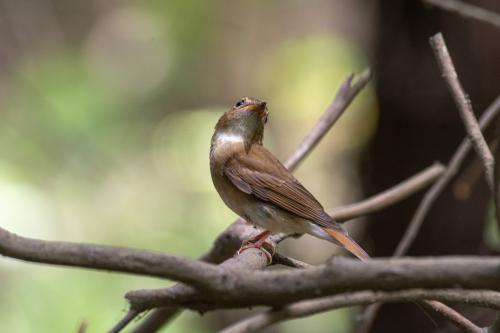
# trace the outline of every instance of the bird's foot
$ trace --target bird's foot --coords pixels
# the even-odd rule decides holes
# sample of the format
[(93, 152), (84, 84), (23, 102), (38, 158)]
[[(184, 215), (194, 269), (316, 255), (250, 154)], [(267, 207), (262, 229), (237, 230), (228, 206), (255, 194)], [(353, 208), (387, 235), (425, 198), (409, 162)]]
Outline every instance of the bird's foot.
[(266, 256), (268, 260), (268, 265), (272, 263), (272, 259), (275, 252), (274, 246), (270, 243), (265, 241), (261, 243), (254, 243), (247, 241), (245, 241), (237, 252), (238, 255), (245, 251), (246, 250), (251, 248), (255, 248), (261, 250)]
[(273, 256), (275, 253), (275, 248), (273, 244), (269, 242), (267, 242), (267, 238), (272, 234), (268, 231), (264, 231), (253, 238), (249, 240), (243, 242), (240, 248), (237, 252), (237, 254), (241, 254), (244, 251), (251, 248), (256, 248), (261, 250), (266, 256), (268, 260), (268, 264), (271, 264)]

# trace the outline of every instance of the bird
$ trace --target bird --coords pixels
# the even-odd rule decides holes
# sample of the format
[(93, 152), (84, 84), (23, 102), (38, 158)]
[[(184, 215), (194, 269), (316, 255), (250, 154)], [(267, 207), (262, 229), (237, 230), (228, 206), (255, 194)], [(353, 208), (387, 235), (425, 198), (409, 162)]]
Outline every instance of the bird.
[(278, 233), (297, 234), (308, 234), (334, 243), (343, 247), (361, 260), (367, 260), (369, 256), (349, 235), (343, 227), (326, 213), (322, 205), (263, 144), (264, 128), (268, 120), (269, 113), (266, 102), (250, 97), (244, 97), (236, 102), (230, 109), (221, 116), (216, 124), (210, 147), (210, 170), (214, 187), (225, 204), (233, 211), (248, 222), (265, 230), (253, 238), (243, 243), (239, 252), (252, 247), (259, 248), (272, 260), (272, 253), (264, 248), (271, 245), (265, 240), (272, 234)]

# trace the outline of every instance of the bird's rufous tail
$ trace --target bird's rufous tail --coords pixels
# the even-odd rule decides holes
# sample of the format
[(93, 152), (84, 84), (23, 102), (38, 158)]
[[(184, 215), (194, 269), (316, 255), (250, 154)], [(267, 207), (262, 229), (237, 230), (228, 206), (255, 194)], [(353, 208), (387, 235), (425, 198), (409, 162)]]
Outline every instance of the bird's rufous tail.
[(370, 256), (348, 235), (340, 230), (336, 230), (329, 228), (323, 228), (324, 231), (331, 237), (339, 243), (350, 252), (361, 260), (365, 260), (370, 259)]

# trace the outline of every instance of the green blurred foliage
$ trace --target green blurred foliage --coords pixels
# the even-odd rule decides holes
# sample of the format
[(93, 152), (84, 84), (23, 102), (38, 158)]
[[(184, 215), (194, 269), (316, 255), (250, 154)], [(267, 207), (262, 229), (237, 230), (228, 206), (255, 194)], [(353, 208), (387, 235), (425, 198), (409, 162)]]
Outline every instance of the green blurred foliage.
[[(153, 249), (195, 258), (209, 249), (214, 239), (235, 217), (223, 204), (212, 187), (208, 166), (208, 153), (213, 127), (220, 114), (234, 101), (245, 95), (257, 94), (268, 101), (271, 117), (264, 142), (281, 158), (292, 151), (331, 100), (336, 90), (349, 72), (359, 72), (367, 63), (353, 42), (334, 34), (318, 33), (303, 21), (303, 34), (277, 33), (260, 42), (259, 37), (276, 28), (271, 17), (288, 6), (286, 2), (269, 3), (262, 1), (237, 10), (242, 5), (217, 1), (210, 5), (201, 0), (177, 1), (157, 1), (115, 4), (94, 9), (95, 15), (78, 21), (79, 12), (67, 12), (76, 19), (68, 24), (84, 24), (76, 36), (64, 31), (72, 26), (59, 26), (61, 38), (50, 39), (47, 31), (28, 30), (41, 47), (28, 46), (13, 58), (7, 74), (0, 77), (0, 201), (0, 226), (22, 235), (46, 239), (100, 243)], [(0, 261), (0, 321), (5, 332), (75, 332), (81, 319), (89, 322), (88, 332), (104, 332), (116, 322), (127, 308), (122, 294), (131, 289), (167, 286), (171, 282), (133, 276), (21, 263), (6, 259)], [(329, 207), (355, 198), (353, 169), (358, 151), (369, 139), (377, 122), (373, 91), (363, 93), (297, 175)], [(300, 332), (304, 330), (348, 332), (352, 327), (350, 311), (338, 311), (284, 324), (282, 332)], [(172, 332), (207, 332), (207, 322), (217, 320), (214, 316), (205, 318), (193, 313), (184, 313), (173, 323)], [(258, 27), (253, 20), (259, 15), (265, 16)], [(227, 38), (222, 32), (239, 36), (236, 40)], [(238, 56), (228, 56), (224, 50), (234, 50)], [(309, 256), (318, 252), (310, 246)], [(23, 29), (22, 22), (13, 29)]]

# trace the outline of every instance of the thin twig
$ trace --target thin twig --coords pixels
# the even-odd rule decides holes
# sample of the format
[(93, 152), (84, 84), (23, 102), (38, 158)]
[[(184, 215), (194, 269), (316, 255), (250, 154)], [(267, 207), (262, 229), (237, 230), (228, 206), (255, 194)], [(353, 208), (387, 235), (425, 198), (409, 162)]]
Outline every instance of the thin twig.
[(484, 330), (470, 321), (455, 310), (446, 305), (442, 303), (437, 301), (432, 301), (427, 300), (417, 303), (424, 305), (427, 309), (435, 311), (443, 317), (449, 321), (464, 332), (471, 333), (484, 333)]
[(166, 307), (155, 309), (134, 328), (130, 333), (150, 333), (159, 331), (168, 321), (176, 317), (180, 313), (180, 309), (176, 307)]
[(458, 0), (423, 0), (423, 2), (437, 7), (446, 10), (457, 13), (462, 16), (466, 18), (470, 18), (490, 24), (497, 28), (500, 28), (500, 14), (498, 14), (480, 7), (474, 5), (468, 4), (462, 1)]
[(119, 332), (129, 323), (138, 315), (138, 312), (132, 309), (130, 309), (125, 315), (108, 333), (117, 333)]
[[(345, 293), (333, 296), (293, 303), (281, 308), (263, 311), (236, 323), (219, 332), (222, 333), (236, 333), (251, 332), (268, 327), (276, 323), (284, 321), (308, 316), (323, 312), (346, 307), (371, 304), (379, 302), (387, 303), (398, 302), (411, 302), (428, 299), (445, 302), (460, 303), (464, 303), (484, 307), (496, 309), (500, 309), (500, 292), (485, 290), (439, 290), (410, 289), (393, 292), (367, 291)], [(452, 318), (452, 321), (461, 327), (465, 326), (468, 331), (479, 332), (480, 328), (470, 322), (463, 325), (462, 318)], [(453, 312), (447, 311), (447, 314)]]
[(78, 331), (76, 332), (81, 333), (86, 333), (88, 326), (88, 322), (86, 320), (82, 320), (80, 323), (79, 328), (78, 326)]
[(457, 74), (454, 65), (447, 48), (442, 34), (438, 33), (430, 38), (430, 42), (440, 68), (442, 74), (448, 87), (454, 98), (455, 103), (458, 109), (466, 130), (468, 136), (476, 152), (482, 160), (486, 176), (486, 180), (491, 191), (494, 192), (494, 159), (486, 141), (483, 136), (480, 128), (472, 108), (471, 101), (464, 91)]
[(293, 258), (286, 256), (280, 253), (276, 253), (273, 257), (273, 264), (278, 264), (290, 267), (302, 269), (311, 267), (313, 266), (309, 264)]
[(423, 170), (397, 185), (369, 198), (351, 205), (339, 207), (330, 212), (330, 214), (337, 222), (341, 222), (375, 212), (398, 203), (427, 186), (437, 179), (445, 170), (444, 166), (437, 162), (431, 166)]
[(284, 164), (289, 170), (294, 170), (305, 157), (311, 152), (340, 117), (353, 100), (371, 79), (371, 72), (369, 69), (365, 69), (359, 76), (354, 84), (351, 85), (353, 79), (353, 75), (351, 75), (344, 81), (331, 104), (330, 104), (321, 117), (292, 155), (288, 158)]

